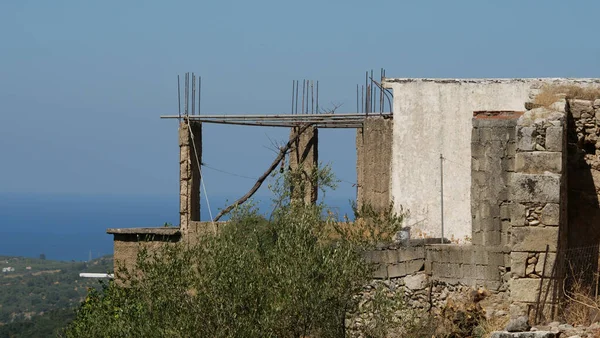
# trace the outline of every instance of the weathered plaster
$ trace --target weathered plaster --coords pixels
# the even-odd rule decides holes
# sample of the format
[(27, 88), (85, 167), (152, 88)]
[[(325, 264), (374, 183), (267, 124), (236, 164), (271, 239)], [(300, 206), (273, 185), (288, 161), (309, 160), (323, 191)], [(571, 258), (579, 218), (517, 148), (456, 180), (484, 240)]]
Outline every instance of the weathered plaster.
[(540, 80), (534, 79), (521, 80), (487, 80), (465, 79), (461, 80), (405, 79), (386, 79), (385, 86), (392, 89), (394, 94), (394, 139), (392, 147), (392, 167), (391, 194), (397, 206), (401, 205), (410, 210), (413, 236), (439, 237), (441, 233), (440, 188), (440, 153), (447, 159), (444, 163), (444, 237), (464, 242), (471, 234), (470, 190), (471, 184), (471, 121), (474, 111), (489, 110), (523, 110), (525, 102), (529, 100), (532, 84), (540, 85)]

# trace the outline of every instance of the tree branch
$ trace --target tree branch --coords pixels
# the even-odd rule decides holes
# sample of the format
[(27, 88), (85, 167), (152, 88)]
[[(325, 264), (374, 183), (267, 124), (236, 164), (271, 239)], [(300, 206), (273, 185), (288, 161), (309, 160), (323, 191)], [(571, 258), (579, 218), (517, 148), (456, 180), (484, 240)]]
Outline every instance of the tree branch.
[(254, 185), (247, 193), (232, 204), (220, 211), (218, 215), (214, 219), (215, 223), (223, 216), (228, 213), (236, 207), (247, 201), (260, 187), (262, 184), (271, 173), (272, 171), (276, 169), (278, 165), (284, 158), (286, 154), (296, 141), (303, 132), (314, 124), (310, 123), (304, 125), (300, 127), (297, 133), (287, 142), (285, 146), (281, 148), (278, 155), (265, 172), (259, 177), (257, 181)]

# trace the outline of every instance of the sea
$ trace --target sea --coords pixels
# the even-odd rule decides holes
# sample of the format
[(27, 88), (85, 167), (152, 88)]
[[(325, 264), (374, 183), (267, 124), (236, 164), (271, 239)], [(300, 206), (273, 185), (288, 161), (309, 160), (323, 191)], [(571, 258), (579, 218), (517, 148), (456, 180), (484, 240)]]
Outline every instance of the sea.
[[(43, 254), (48, 259), (68, 261), (85, 261), (113, 253), (113, 236), (106, 233), (107, 228), (148, 227), (163, 226), (167, 223), (175, 226), (179, 223), (179, 204), (178, 195), (134, 195), (62, 194), (0, 193), (0, 256), (14, 256), (39, 257)], [(336, 197), (326, 199), (327, 205), (341, 215), (352, 215), (349, 199)], [(210, 203), (213, 216), (230, 201), (234, 200), (239, 196), (211, 196)], [(270, 196), (254, 197), (254, 203), (261, 213), (268, 214), (272, 207)], [(201, 208), (202, 220), (211, 220), (205, 200)]]

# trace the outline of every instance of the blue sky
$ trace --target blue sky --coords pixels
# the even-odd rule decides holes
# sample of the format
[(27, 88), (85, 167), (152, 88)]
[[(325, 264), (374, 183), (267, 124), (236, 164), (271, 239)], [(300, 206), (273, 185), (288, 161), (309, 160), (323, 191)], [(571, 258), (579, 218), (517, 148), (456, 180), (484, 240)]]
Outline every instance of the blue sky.
[[(0, 5), (0, 193), (177, 194), (178, 156), (176, 121), (159, 120), (159, 115), (176, 113), (176, 75), (192, 70), (203, 77), (203, 113), (288, 113), (292, 79), (319, 79), (322, 106), (342, 102), (341, 111), (353, 111), (355, 84), (362, 83), (365, 69), (385, 67), (390, 77), (600, 77), (600, 45), (598, 41), (600, 1), (310, 1), (49, 1), (5, 0)], [(283, 140), (288, 131), (263, 128), (225, 127), (211, 125), (204, 128), (204, 161), (211, 166), (247, 176), (259, 176), (275, 155), (269, 148), (272, 139)], [(321, 132), (320, 159), (331, 164), (340, 178), (350, 182), (355, 181), (354, 131), (325, 131)], [(205, 169), (206, 184), (210, 194), (236, 197), (247, 191), (254, 181)], [(352, 197), (355, 188), (343, 181), (337, 195)]]

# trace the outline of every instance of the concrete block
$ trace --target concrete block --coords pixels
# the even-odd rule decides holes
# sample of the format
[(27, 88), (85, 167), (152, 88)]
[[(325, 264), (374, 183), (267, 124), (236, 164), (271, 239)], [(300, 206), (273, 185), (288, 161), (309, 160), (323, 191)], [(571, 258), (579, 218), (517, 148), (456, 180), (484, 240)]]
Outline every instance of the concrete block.
[(448, 250), (443, 250), (443, 256), (445, 259), (444, 261), (451, 263), (462, 263), (462, 251), (460, 247), (458, 246), (448, 246)]
[(488, 255), (488, 265), (493, 267), (496, 268), (500, 266), (504, 266), (504, 253), (502, 252), (489, 252)]
[(517, 129), (517, 151), (531, 151), (535, 149), (535, 136), (537, 136), (537, 132), (535, 127), (526, 127), (518, 126)]
[[(484, 236), (483, 241), (484, 245), (495, 246), (500, 245), (501, 243), (501, 233), (498, 229), (498, 231), (484, 231), (483, 236)], [(498, 222), (494, 222), (499, 225), (499, 220)]]
[(484, 248), (479, 248), (476, 250), (470, 251), (471, 257), (467, 259), (466, 255), (465, 257), (465, 262), (470, 262), (471, 264), (480, 265), (487, 265), (489, 261), (489, 252), (483, 247)]
[(468, 264), (462, 264), (460, 267), (460, 277), (463, 278), (467, 278), (465, 279), (471, 278), (474, 274), (474, 265)]
[(541, 216), (541, 220), (542, 224), (549, 226), (558, 226), (560, 222), (560, 205), (555, 203), (547, 203), (542, 210)]
[(397, 250), (398, 257), (398, 261), (400, 262), (405, 261), (409, 261), (419, 259), (425, 259), (425, 248), (423, 247), (408, 247), (404, 248), (401, 248)]
[(511, 243), (513, 251), (523, 251), (544, 252), (547, 244), (548, 245), (551, 252), (555, 252), (557, 248), (558, 236), (558, 227), (521, 227), (512, 229)]
[(516, 141), (511, 141), (507, 143), (506, 148), (506, 155), (510, 157), (512, 157), (516, 155), (517, 149), (517, 145)]
[[(471, 238), (473, 245), (483, 245), (483, 232), (481, 231), (472, 231)], [(473, 230), (475, 230), (474, 228)]]
[[(479, 128), (475, 127), (473, 127), (471, 131), (471, 143), (479, 143), (480, 140), (479, 135), (479, 131), (478, 133)], [(475, 124), (475, 120), (473, 121), (474, 123), (472, 124)]]
[(405, 262), (399, 262), (401, 263), (392, 264), (387, 266), (387, 276), (390, 278), (404, 277), (405, 276), (410, 272), (407, 271), (407, 267)]
[(471, 147), (471, 156), (474, 158), (482, 159), (485, 158), (485, 146), (479, 143), (477, 144), (472, 144)]
[(500, 205), (500, 216), (501, 220), (510, 220), (510, 204), (502, 204), (504, 205)]
[(554, 152), (563, 152), (563, 127), (561, 126), (559, 127), (548, 127), (546, 130), (546, 137), (545, 142), (546, 150)]
[(512, 173), (509, 179), (510, 193), (510, 197), (513, 201), (522, 202), (534, 202), (555, 203), (559, 203), (560, 197), (560, 183), (561, 175), (557, 174), (536, 174)]
[(515, 159), (515, 171), (517, 172), (531, 174), (542, 174), (547, 171), (555, 173), (562, 173), (562, 153), (559, 152), (537, 151), (535, 152), (521, 152), (516, 154)]
[(486, 265), (488, 266), (484, 266), (485, 280), (492, 281), (501, 281), (500, 271), (497, 266), (496, 266)]
[(374, 279), (387, 279), (388, 277), (388, 275), (387, 266), (383, 264), (379, 264), (375, 270), (372, 275)]
[(511, 272), (514, 277), (521, 277), (519, 278), (525, 277), (526, 263), (528, 256), (528, 252), (511, 252), (510, 257), (511, 263), (510, 261)]
[(425, 270), (424, 269), (425, 260), (421, 259), (419, 260), (415, 260), (407, 262), (406, 263), (406, 269), (408, 274), (412, 274), (421, 271)]

